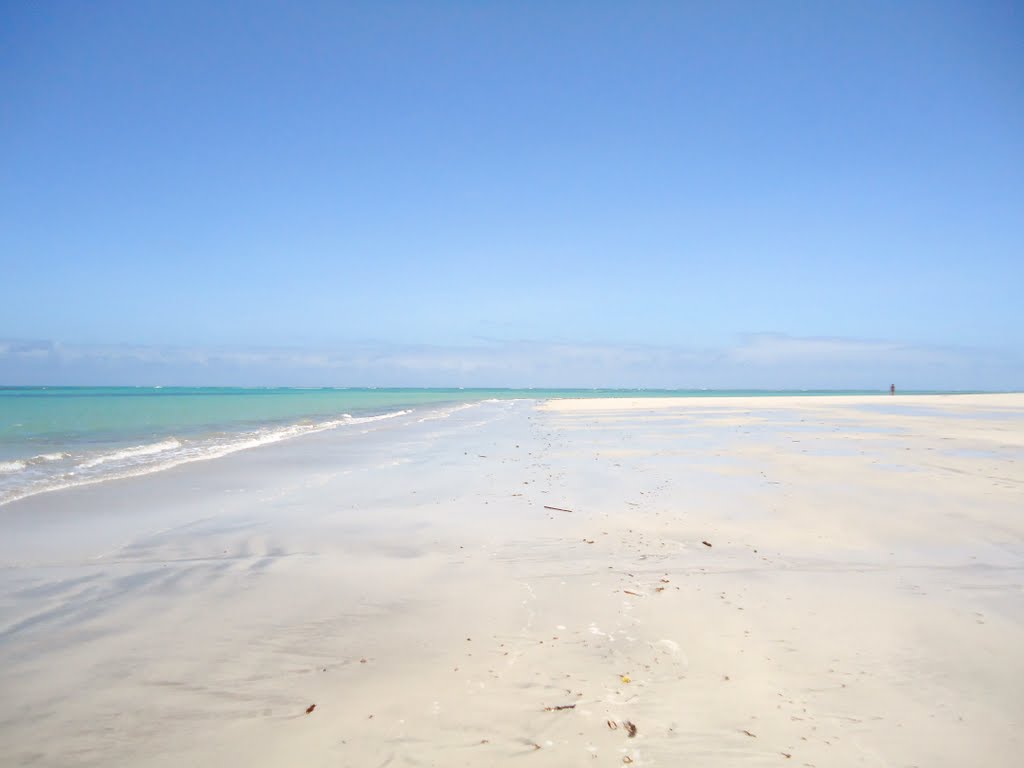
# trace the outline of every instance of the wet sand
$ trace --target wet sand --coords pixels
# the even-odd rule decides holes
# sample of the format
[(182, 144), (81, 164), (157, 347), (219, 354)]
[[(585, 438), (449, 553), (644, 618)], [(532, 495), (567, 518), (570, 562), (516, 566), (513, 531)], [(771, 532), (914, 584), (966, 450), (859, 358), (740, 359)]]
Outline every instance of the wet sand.
[(153, 475), (32, 497), (0, 509), (0, 765), (607, 765), (1016, 766), (1024, 712), (1024, 396), (993, 396), (615, 400), (485, 403), (438, 420), (382, 427), (360, 436), (323, 433)]

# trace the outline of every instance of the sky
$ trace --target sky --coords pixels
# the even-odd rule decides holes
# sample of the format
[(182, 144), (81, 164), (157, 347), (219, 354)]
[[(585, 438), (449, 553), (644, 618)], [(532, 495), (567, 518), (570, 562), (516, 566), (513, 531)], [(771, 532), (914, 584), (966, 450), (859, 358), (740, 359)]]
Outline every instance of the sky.
[(145, 384), (704, 387), (1024, 389), (1024, 10), (1010, 2), (245, 2), (0, 2), (0, 384)]

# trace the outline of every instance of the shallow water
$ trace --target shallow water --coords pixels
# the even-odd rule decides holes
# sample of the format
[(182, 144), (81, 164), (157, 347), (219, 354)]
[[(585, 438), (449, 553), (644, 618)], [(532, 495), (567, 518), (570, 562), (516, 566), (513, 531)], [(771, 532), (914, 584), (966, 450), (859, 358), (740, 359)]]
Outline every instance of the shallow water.
[(884, 394), (859, 392), (734, 390), (486, 389), (137, 387), (0, 387), (0, 504), (42, 492), (166, 469), (191, 461), (212, 459), (245, 449), (324, 430), (351, 429), (370, 422), (410, 415), (428, 419), (444, 415), (452, 408), (490, 400), (614, 397), (655, 397), (724, 398), (739, 396), (777, 397), (789, 395)]

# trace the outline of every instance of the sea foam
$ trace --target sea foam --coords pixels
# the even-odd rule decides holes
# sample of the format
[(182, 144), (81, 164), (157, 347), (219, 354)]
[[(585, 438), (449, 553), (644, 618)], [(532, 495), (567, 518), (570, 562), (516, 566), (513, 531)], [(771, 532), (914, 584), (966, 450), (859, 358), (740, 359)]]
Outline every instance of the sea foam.
[[(335, 419), (264, 427), (241, 432), (217, 433), (196, 437), (168, 437), (154, 442), (89, 453), (54, 452), (35, 456), (30, 459), (0, 462), (0, 471), (12, 481), (0, 484), (0, 505), (19, 499), (45, 492), (157, 472), (191, 462), (215, 459), (234, 453), (306, 435), (342, 427), (368, 424), (411, 414), (412, 410), (404, 409), (382, 414), (356, 417), (346, 413)], [(57, 469), (47, 469), (44, 464), (50, 464)]]
[(146, 445), (140, 445), (103, 454), (87, 460), (78, 465), (78, 469), (86, 469), (104, 464), (134, 459), (168, 451), (181, 447), (181, 442), (174, 438), (173, 438)]

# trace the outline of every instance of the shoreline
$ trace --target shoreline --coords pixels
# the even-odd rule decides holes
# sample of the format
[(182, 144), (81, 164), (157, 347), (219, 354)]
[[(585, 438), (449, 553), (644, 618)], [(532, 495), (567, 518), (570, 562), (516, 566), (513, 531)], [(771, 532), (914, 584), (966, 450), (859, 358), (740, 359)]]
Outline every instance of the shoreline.
[(805, 394), (795, 393), (748, 397), (741, 395), (731, 396), (701, 397), (573, 398), (562, 398), (543, 400), (543, 407), (549, 410), (633, 410), (644, 407), (663, 408), (679, 405), (692, 405), (709, 406), (720, 404), (727, 407), (764, 405), (776, 401), (781, 401), (791, 405), (856, 405), (861, 404), (878, 405), (880, 401), (893, 406), (904, 405), (910, 406), (941, 403), (967, 406), (972, 405), (1006, 408), (1024, 408), (1024, 392), (999, 392), (970, 393), (946, 392), (901, 394), (891, 395), (886, 392), (875, 394)]
[(386, 425), (364, 436), (323, 432), (153, 474), (30, 497), (3, 507), (7, 533), (0, 545), (0, 762), (12, 765), (377, 765), (387, 763), (588, 765), (778, 765), (855, 766), (869, 761), (936, 766), (1014, 766), (1021, 744), (1024, 625), (1024, 395), (960, 395), (917, 402), (897, 394), (893, 401), (911, 409), (878, 410), (878, 398), (673, 398), (491, 403), (430, 421)]
[[(246, 425), (244, 429), (198, 433), (172, 428), (148, 435), (148, 443), (139, 435), (97, 447), (90, 446), (95, 455), (80, 456), (73, 446), (51, 443), (43, 454), (35, 444), (19, 455), (0, 462), (0, 508), (31, 496), (160, 472), (188, 463), (219, 459), (228, 455), (326, 430), (357, 428), (364, 424), (409, 415), (414, 420), (443, 418), (453, 412), (492, 401), (469, 399), (380, 412), (372, 411), (355, 417), (349, 414), (321, 415), (321, 420), (279, 421)], [(1023, 393), (935, 393), (888, 396), (884, 393), (860, 394), (814, 394), (765, 390), (755, 396), (725, 393), (700, 394), (689, 390), (677, 390), (677, 394), (664, 395), (653, 389), (649, 395), (627, 396), (630, 390), (618, 390), (615, 397), (520, 397), (496, 400), (500, 402), (536, 402), (542, 410), (634, 410), (691, 407), (736, 407), (765, 408), (770, 403), (783, 403), (791, 407), (859, 404), (901, 409), (940, 402), (945, 403), (985, 405), (995, 408), (1016, 408), (1024, 404)], [(21, 472), (28, 470), (33, 474), (21, 482), (34, 485), (17, 486)], [(114, 464), (117, 459), (127, 460), (125, 467)]]

